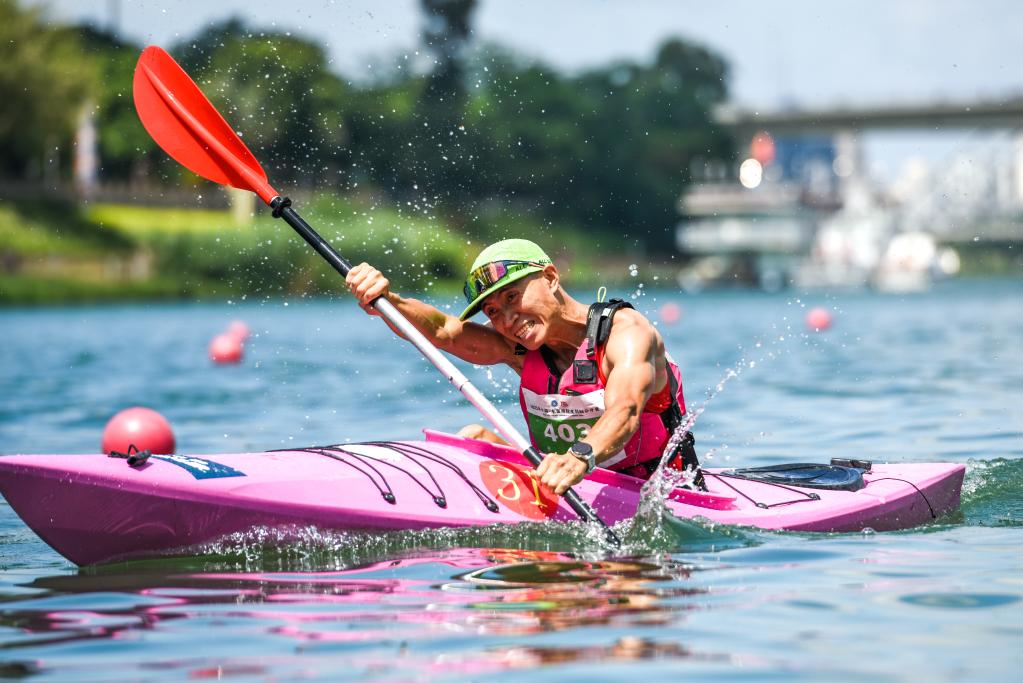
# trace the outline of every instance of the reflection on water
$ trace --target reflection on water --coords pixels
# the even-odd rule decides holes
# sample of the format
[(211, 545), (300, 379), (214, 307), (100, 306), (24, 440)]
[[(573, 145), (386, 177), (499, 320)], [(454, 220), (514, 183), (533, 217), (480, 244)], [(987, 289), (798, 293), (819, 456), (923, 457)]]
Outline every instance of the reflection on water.
[[(4, 647), (29, 672), (33, 664), (17, 656), (17, 650), (44, 646), (82, 649), (87, 642), (139, 643), (139, 651), (135, 656), (115, 645), (121, 665), (145, 671), (154, 641), (171, 632), (195, 640), (206, 628), (217, 628), (217, 640), (225, 644), (248, 633), (273, 641), (273, 650), (290, 649), (296, 662), (281, 660), (261, 666), (218, 666), (222, 673), (288, 673), (305, 654), (350, 653), (350, 666), (374, 673), (409, 671), (473, 673), (573, 661), (690, 657), (692, 653), (681, 643), (622, 633), (601, 645), (548, 644), (497, 646), (502, 637), (571, 632), (581, 628), (667, 625), (697, 604), (706, 589), (691, 585), (692, 567), (665, 557), (658, 561), (635, 559), (584, 561), (564, 553), (492, 548), (466, 548), (424, 557), (396, 559), (336, 572), (103, 572), (38, 578), (30, 585), (40, 593), (3, 611)], [(163, 662), (162, 667), (192, 677), (206, 677), (213, 668), (183, 659)], [(439, 657), (433, 652), (439, 644), (465, 639), (466, 649)]]
[[(794, 678), (852, 680), (866, 671), (883, 679), (891, 663), (877, 656), (877, 630), (893, 618), (908, 630), (885, 635), (894, 658), (930, 677), (966, 661), (980, 674), (999, 670), (998, 654), (1023, 631), (1018, 611), (1021, 584), (1002, 581), (989, 563), (1003, 564), (1016, 550), (990, 551), (994, 533), (964, 534), (965, 527), (944, 528), (907, 547), (900, 535), (777, 535), (775, 542), (718, 551), (594, 559), (564, 552), (474, 547), (411, 554), (344, 569), (253, 571), (243, 561), (197, 557), (133, 563), (34, 579), (25, 587), (34, 595), (5, 605), (0, 620), (0, 645), (5, 651), (4, 675), (48, 674), (64, 680), (171, 680), (224, 677), (358, 679), (369, 676), (395, 680), (469, 679), (525, 672), (539, 678), (564, 676), (562, 665), (609, 676), (647, 671), (716, 676), (738, 667), (752, 677), (791, 668)], [(971, 652), (953, 648), (925, 662), (912, 653), (928, 628), (932, 639), (966, 638)], [(836, 652), (833, 638), (840, 633), (844, 645)]]

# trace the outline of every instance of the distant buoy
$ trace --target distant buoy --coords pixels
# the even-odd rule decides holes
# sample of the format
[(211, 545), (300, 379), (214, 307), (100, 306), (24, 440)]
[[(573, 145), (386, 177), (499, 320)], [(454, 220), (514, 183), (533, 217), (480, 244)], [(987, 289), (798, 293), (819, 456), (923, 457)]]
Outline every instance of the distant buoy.
[(237, 363), (241, 361), (243, 353), (243, 344), (242, 340), (228, 333), (223, 333), (213, 338), (209, 347), (209, 356), (215, 363), (222, 364), (226, 364)]
[(114, 451), (125, 453), (132, 444), (139, 450), (149, 450), (155, 454), (173, 454), (175, 449), (175, 439), (170, 424), (160, 413), (146, 407), (132, 407), (119, 412), (110, 419), (104, 429), (102, 439), (102, 452), (107, 453)]
[(244, 321), (236, 320), (230, 324), (226, 333), (237, 338), (243, 342), (247, 341), (251, 334), (250, 328)]
[(660, 319), (663, 323), (671, 325), (680, 321), (682, 316), (682, 310), (680, 306), (672, 302), (668, 302), (661, 306), (659, 313)]
[(814, 331), (822, 331), (828, 329), (832, 323), (832, 314), (825, 308), (817, 307), (810, 310), (806, 316), (806, 323), (807, 327)]

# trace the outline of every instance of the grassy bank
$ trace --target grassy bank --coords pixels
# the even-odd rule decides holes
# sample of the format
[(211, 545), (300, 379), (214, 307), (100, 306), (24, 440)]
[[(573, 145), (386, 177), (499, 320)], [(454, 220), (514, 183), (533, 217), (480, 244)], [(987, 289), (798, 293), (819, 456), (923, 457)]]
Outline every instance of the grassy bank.
[[(262, 209), (240, 222), (231, 211), (114, 204), (75, 204), (56, 202), (4, 202), (0, 202), (0, 304), (33, 304), (164, 298), (188, 299), (319, 295), (343, 288), (338, 275), (289, 228)], [(600, 245), (578, 228), (537, 223), (524, 216), (504, 213), (455, 227), (417, 206), (405, 211), (365, 199), (323, 196), (305, 201), (299, 208), (308, 222), (351, 262), (368, 261), (387, 273), (399, 290), (412, 292), (458, 288), (466, 267), (485, 243), (513, 235), (540, 241), (578, 283), (587, 285), (607, 275), (625, 278), (629, 257), (616, 248), (610, 258), (600, 258)]]

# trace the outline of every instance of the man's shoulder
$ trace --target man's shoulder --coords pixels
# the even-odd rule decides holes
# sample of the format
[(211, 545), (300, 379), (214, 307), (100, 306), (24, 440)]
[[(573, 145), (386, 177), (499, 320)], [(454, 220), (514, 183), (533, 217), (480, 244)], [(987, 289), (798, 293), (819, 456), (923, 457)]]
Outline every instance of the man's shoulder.
[(624, 307), (616, 311), (613, 321), (614, 323), (611, 330), (612, 334), (616, 331), (637, 331), (644, 330), (652, 332), (656, 330), (648, 318), (638, 311), (630, 307)]
[(630, 308), (622, 308), (616, 312), (611, 330), (606, 343), (607, 348), (614, 353), (614, 348), (624, 344), (649, 343), (656, 349), (662, 346), (659, 333), (650, 320), (640, 312)]

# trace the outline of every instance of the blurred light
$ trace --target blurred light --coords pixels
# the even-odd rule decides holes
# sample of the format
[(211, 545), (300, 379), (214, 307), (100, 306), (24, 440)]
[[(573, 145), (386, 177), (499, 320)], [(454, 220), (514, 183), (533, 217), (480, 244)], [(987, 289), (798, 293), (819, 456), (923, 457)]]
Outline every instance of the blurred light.
[(893, 236), (888, 245), (885, 256), (886, 266), (905, 270), (920, 271), (926, 270), (934, 261), (937, 254), (934, 238), (930, 234), (919, 232), (905, 232)]
[(961, 265), (960, 258), (958, 254), (954, 249), (946, 247), (939, 252), (937, 264), (940, 271), (945, 275), (953, 275), (959, 272)]
[(768, 166), (774, 161), (776, 153), (775, 144), (769, 133), (762, 131), (753, 136), (750, 146), (750, 156), (762, 166)]
[(763, 177), (763, 168), (760, 162), (753, 158), (749, 158), (742, 163), (739, 170), (739, 179), (742, 186), (748, 189), (754, 189), (760, 185)]
[(835, 158), (832, 164), (833, 171), (838, 176), (842, 178), (849, 177), (853, 171), (853, 162), (850, 156), (843, 154), (839, 154)]

